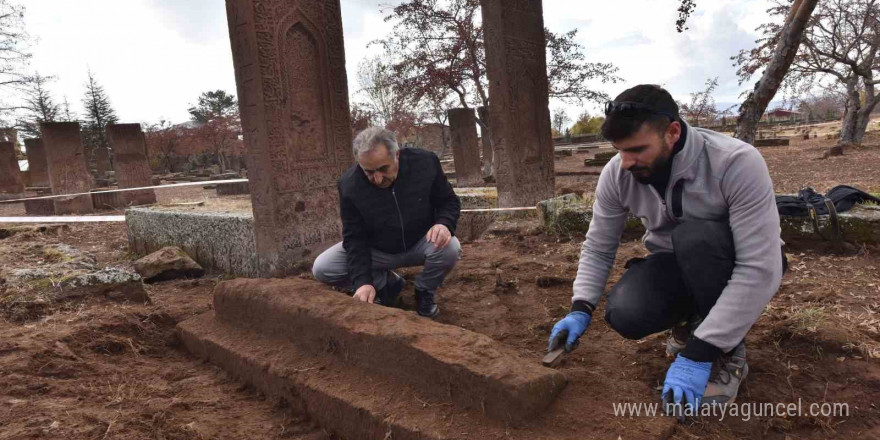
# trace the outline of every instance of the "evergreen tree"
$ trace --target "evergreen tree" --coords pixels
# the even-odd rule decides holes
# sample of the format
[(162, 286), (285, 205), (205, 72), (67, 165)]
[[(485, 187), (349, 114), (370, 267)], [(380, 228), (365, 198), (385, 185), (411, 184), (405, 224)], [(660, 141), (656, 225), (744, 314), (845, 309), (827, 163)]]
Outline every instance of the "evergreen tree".
[(75, 111), (71, 110), (69, 102), (67, 96), (65, 95), (59, 111), (58, 118), (59, 122), (79, 122), (79, 118)]
[(97, 82), (93, 73), (89, 69), (88, 76), (88, 80), (86, 84), (86, 92), (83, 99), (84, 109), (84, 115), (83, 140), (87, 151), (92, 152), (97, 148), (102, 147), (106, 148), (108, 144), (105, 133), (105, 125), (117, 123), (118, 119), (110, 103), (110, 101), (103, 87)]
[(191, 106), (188, 110), (191, 116), (192, 121), (200, 123), (206, 123), (217, 118), (238, 116), (238, 103), (234, 95), (228, 94), (222, 90), (203, 92), (199, 97), (196, 105)]

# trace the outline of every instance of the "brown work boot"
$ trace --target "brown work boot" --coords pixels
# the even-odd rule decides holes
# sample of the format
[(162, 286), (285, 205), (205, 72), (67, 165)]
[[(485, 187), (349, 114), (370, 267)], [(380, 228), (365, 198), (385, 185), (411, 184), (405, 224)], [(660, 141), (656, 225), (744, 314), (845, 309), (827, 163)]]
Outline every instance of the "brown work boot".
[(682, 321), (674, 325), (670, 330), (670, 334), (666, 342), (666, 356), (674, 359), (685, 348), (687, 341), (701, 322), (703, 320), (696, 315), (687, 321)]
[(713, 365), (708, 383), (702, 401), (704, 404), (713, 405), (723, 405), (735, 402), (739, 386), (746, 377), (748, 373), (748, 366), (746, 360), (746, 352), (744, 340), (729, 353), (723, 355), (716, 360)]

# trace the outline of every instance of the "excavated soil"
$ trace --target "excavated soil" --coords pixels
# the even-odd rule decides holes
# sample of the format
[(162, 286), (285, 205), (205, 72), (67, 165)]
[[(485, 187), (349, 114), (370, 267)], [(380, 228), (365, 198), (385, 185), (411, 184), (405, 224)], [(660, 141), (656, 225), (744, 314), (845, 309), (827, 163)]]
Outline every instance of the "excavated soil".
[[(793, 243), (788, 250), (792, 271), (747, 338), (750, 373), (740, 391), (739, 402), (847, 403), (849, 416), (770, 417), (691, 419), (680, 425), (665, 417), (615, 417), (613, 402), (656, 402), (668, 362), (663, 353), (664, 334), (633, 342), (622, 338), (605, 324), (601, 305), (583, 343), (557, 367), (570, 382), (546, 413), (524, 427), (511, 427), (503, 436), (478, 419), (455, 420), (463, 438), (749, 438), (803, 439), (812, 438), (880, 438), (880, 280), (880, 247), (860, 247), (837, 253), (819, 243)], [(147, 287), (152, 305), (89, 300), (60, 303), (44, 309), (44, 315), (25, 321), (0, 320), (0, 439), (57, 438), (71, 439), (307, 439), (330, 438), (324, 430), (285, 404), (263, 396), (232, 379), (225, 372), (186, 353), (175, 336), (175, 324), (209, 309), (212, 288), (222, 276), (212, 274), (201, 279), (160, 282)], [(539, 363), (552, 324), (567, 312), (582, 237), (557, 237), (544, 234), (533, 219), (498, 223), (479, 241), (464, 245), (464, 256), (440, 293), (441, 322), (474, 330)], [(793, 141), (793, 146), (762, 149), (779, 192), (793, 192), (808, 183), (822, 192), (837, 184), (850, 184), (875, 192), (880, 191), (879, 149), (872, 134), (865, 146), (841, 156), (818, 161), (830, 141)], [(40, 266), (42, 245), (64, 243), (94, 256), (99, 265), (130, 264), (123, 224), (77, 224), (54, 235), (28, 231), (0, 240), (0, 268)], [(628, 237), (622, 244), (608, 285), (620, 278), (626, 259), (647, 254), (639, 241)], [(595, 176), (557, 177), (557, 191), (593, 191)], [(441, 403), (419, 400), (414, 394), (412, 404), (432, 408), (441, 416), (454, 416), (455, 412)], [(402, 270), (408, 281), (404, 307), (412, 309), (412, 281), (418, 269)], [(575, 153), (556, 162), (581, 163), (586, 155)]]

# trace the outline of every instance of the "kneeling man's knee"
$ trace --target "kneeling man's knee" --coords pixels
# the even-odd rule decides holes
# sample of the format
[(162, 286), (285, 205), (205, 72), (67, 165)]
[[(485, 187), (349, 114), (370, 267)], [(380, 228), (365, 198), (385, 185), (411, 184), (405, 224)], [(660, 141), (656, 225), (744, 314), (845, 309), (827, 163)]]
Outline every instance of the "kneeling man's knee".
[(610, 293), (606, 302), (605, 315), (605, 320), (611, 328), (625, 338), (635, 340), (641, 339), (654, 332), (645, 325), (645, 321), (648, 314), (647, 305), (632, 301), (627, 301), (627, 295), (616, 285)]
[(450, 243), (445, 248), (436, 250), (435, 251), (432, 256), (437, 263), (445, 267), (454, 267), (461, 257), (462, 251), (460, 242), (456, 237), (452, 237)]

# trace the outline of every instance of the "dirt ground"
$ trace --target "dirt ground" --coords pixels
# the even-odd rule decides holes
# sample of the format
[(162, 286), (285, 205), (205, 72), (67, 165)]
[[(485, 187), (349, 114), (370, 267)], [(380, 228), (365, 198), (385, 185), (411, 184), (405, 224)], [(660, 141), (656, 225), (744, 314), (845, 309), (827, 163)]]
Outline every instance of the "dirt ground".
[[(324, 439), (328, 434), (281, 403), (266, 398), (235, 381), (218, 368), (195, 359), (181, 349), (174, 333), (175, 323), (209, 309), (212, 287), (224, 277), (215, 273), (198, 280), (176, 280), (147, 286), (153, 304), (133, 304), (92, 300), (60, 303), (35, 320), (21, 321), (0, 320), (0, 439), (61, 438), (70, 439)], [(788, 247), (791, 269), (781, 288), (747, 338), (750, 373), (740, 391), (739, 402), (760, 402), (847, 403), (849, 416), (754, 417), (717, 420), (693, 419), (664, 431), (673, 439), (775, 438), (779, 439), (880, 438), (880, 247), (864, 247), (842, 254), (830, 252), (817, 243), (793, 243)], [(557, 237), (544, 234), (533, 219), (496, 224), (480, 241), (464, 245), (464, 257), (440, 291), (441, 321), (480, 332), (539, 361), (552, 324), (567, 313), (582, 237)], [(642, 438), (647, 424), (668, 425), (668, 419), (615, 417), (612, 402), (656, 402), (668, 363), (663, 351), (664, 334), (637, 341), (624, 340), (605, 324), (601, 305), (580, 347), (557, 368), (570, 378), (569, 385), (538, 423), (559, 425), (584, 438)], [(880, 137), (871, 134), (864, 147), (841, 156), (818, 161), (830, 141), (793, 141), (790, 147), (762, 148), (778, 192), (793, 192), (808, 184), (822, 192), (839, 183), (880, 193)], [(24, 233), (0, 240), (0, 268), (43, 265), (42, 246), (65, 243), (94, 256), (100, 265), (130, 265), (124, 224), (74, 225), (58, 234)], [(609, 285), (620, 279), (625, 260), (648, 253), (634, 236), (623, 240)], [(558, 176), (556, 190), (593, 192), (596, 176)], [(556, 160), (559, 169), (577, 168), (589, 154), (576, 154)], [(404, 269), (410, 295), (417, 269)], [(203, 190), (177, 196), (174, 201), (204, 197)], [(552, 277), (548, 287), (537, 286), (538, 277)], [(479, 433), (477, 421), (470, 432)]]

